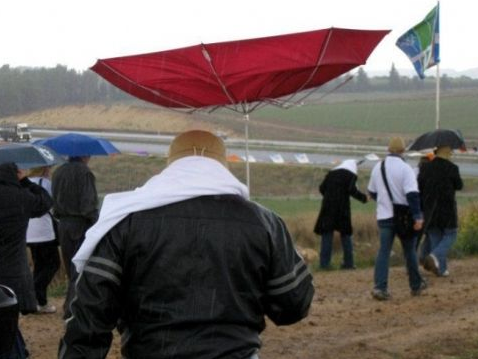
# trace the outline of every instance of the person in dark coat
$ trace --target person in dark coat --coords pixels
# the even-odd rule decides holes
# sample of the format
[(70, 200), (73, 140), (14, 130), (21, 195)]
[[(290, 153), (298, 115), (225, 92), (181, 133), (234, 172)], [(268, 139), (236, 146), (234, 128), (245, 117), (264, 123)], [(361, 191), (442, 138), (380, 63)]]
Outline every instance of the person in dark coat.
[(226, 151), (223, 140), (209, 132), (195, 130), (178, 135), (171, 144), (167, 168), (134, 191), (106, 195), (98, 222), (89, 230), (84, 243), (74, 258), (74, 263), (81, 272), (76, 289), (77, 294), (71, 305), (72, 315), (66, 322), (66, 332), (60, 343), (59, 359), (105, 358), (111, 344), (113, 330), (116, 326), (122, 335), (122, 357), (147, 359), (186, 358), (202, 359), (217, 358), (256, 359), (261, 343), (259, 335), (265, 328), (265, 315), (278, 325), (287, 325), (297, 322), (306, 316), (314, 294), (313, 279), (305, 263), (296, 250), (284, 222), (273, 212), (249, 200), (247, 187), (236, 179), (227, 168)]
[[(38, 185), (31, 182), (27, 177), (27, 171), (19, 168), (13, 163), (0, 164), (0, 283), (12, 289), (17, 297), (20, 313), (25, 314), (36, 312), (37, 308), (32, 276), (28, 265), (26, 245), (26, 232), (30, 218), (38, 217), (48, 212), (52, 205), (52, 200), (48, 192)], [(17, 337), (19, 342), (24, 343), (18, 330)], [(24, 357), (25, 353), (17, 353), (15, 357)]]
[(455, 195), (455, 191), (463, 189), (463, 183), (460, 175), (458, 166), (450, 161), (452, 151), (449, 145), (437, 148), (435, 157), (431, 162), (423, 164), (419, 172), (418, 181), (425, 221), (426, 232), (431, 242), (431, 253), (425, 257), (424, 268), (433, 272), (438, 276), (448, 276), (447, 257), (449, 251), (457, 237), (457, 229), (458, 225), (457, 214), (457, 205)]
[(363, 203), (367, 203), (367, 196), (359, 190), (356, 185), (357, 177), (357, 164), (355, 160), (345, 160), (338, 166), (334, 168), (328, 173), (318, 188), (323, 197), (320, 212), (314, 228), (315, 233), (321, 235), (320, 257), (319, 262), (320, 268), (326, 269), (330, 267), (332, 251), (333, 235), (334, 231), (340, 232), (343, 252), (343, 262), (340, 268), (347, 269), (354, 269), (352, 234), (351, 212), (350, 205), (350, 196)]
[(77, 278), (77, 274), (71, 261), (83, 242), (86, 232), (96, 221), (98, 217), (98, 197), (96, 188), (95, 177), (88, 165), (90, 158), (88, 155), (81, 157), (70, 157), (68, 162), (62, 165), (55, 170), (52, 177), (52, 194), (54, 202), (53, 209), (54, 216), (59, 219), (58, 228), (58, 235), (64, 264), (67, 276), (69, 280), (67, 292), (63, 307), (65, 320), (69, 315), (69, 304), (74, 296), (74, 284)]
[[(416, 248), (418, 256), (419, 262), (422, 265), (424, 265), (426, 256), (431, 252), (431, 245), (430, 240), (428, 236), (425, 232), (425, 228), (423, 228), (418, 232), (417, 239)], [(420, 158), (417, 166), (414, 170), (416, 174), (418, 182), (418, 176), (420, 172), (420, 168), (422, 167), (424, 163), (428, 163), (434, 159), (435, 155), (433, 152), (430, 152)], [(423, 206), (421, 204), (421, 209)], [(423, 241), (422, 239), (423, 236)]]

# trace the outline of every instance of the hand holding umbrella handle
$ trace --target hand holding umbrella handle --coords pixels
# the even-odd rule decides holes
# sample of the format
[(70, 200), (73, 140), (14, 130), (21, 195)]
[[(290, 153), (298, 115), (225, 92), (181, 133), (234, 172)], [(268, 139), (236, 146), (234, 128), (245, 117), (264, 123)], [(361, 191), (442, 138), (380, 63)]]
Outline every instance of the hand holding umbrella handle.
[(414, 225), (413, 227), (415, 231), (418, 231), (422, 229), (423, 227), (424, 220), (422, 219), (418, 219), (414, 221)]

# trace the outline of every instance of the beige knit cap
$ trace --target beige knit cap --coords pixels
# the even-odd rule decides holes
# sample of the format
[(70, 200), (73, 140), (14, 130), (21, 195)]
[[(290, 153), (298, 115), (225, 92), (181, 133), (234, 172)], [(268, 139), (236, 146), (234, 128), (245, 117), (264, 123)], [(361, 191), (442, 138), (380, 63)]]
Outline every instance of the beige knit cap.
[(405, 150), (405, 143), (402, 137), (392, 137), (390, 140), (388, 148), (389, 152), (392, 153), (396, 154), (403, 153)]
[(222, 139), (207, 131), (199, 130), (191, 130), (178, 135), (172, 142), (169, 149), (168, 160), (168, 165), (178, 159), (188, 156), (202, 156), (211, 158), (216, 160), (227, 167), (226, 152), (226, 148)]

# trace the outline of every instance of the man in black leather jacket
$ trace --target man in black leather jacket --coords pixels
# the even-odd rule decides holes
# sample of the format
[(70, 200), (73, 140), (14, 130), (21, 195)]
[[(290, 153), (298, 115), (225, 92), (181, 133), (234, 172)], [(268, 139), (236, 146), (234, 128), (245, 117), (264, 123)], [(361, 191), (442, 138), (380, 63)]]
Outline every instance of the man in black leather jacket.
[[(180, 182), (199, 188), (204, 195), (193, 195), (187, 199), (130, 213), (115, 225), (99, 240), (82, 270), (77, 286), (77, 295), (72, 304), (72, 317), (67, 320), (66, 333), (60, 342), (59, 358), (106, 358), (112, 339), (112, 331), (116, 326), (122, 334), (122, 358), (255, 358), (261, 345), (259, 334), (265, 327), (265, 314), (277, 325), (293, 324), (306, 316), (314, 293), (312, 278), (304, 262), (295, 249), (291, 238), (283, 221), (271, 211), (247, 199), (247, 189), (226, 169), (225, 148), (222, 140), (206, 131), (191, 131), (178, 136), (170, 146), (169, 165), (158, 177), (159, 182), (148, 182), (153, 196), (156, 188), (163, 184), (164, 196), (168, 197), (168, 190), (180, 194)], [(168, 187), (160, 180), (169, 176), (172, 180)], [(101, 225), (106, 204), (104, 203), (97, 226)], [(221, 183), (221, 177), (231, 176)], [(195, 173), (189, 178), (188, 171)]]

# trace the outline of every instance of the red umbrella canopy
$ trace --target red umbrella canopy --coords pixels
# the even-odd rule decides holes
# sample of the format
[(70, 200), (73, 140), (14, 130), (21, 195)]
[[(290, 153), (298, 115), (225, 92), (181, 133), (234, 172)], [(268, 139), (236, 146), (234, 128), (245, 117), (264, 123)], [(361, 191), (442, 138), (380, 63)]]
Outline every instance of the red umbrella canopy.
[(225, 106), (268, 101), (320, 86), (360, 65), (364, 65), (371, 52), (390, 30), (363, 30), (330, 28), (321, 30), (268, 37), (199, 45), (152, 53), (98, 60), (91, 69), (117, 87), (136, 97), (165, 107), (195, 109), (213, 106)]

